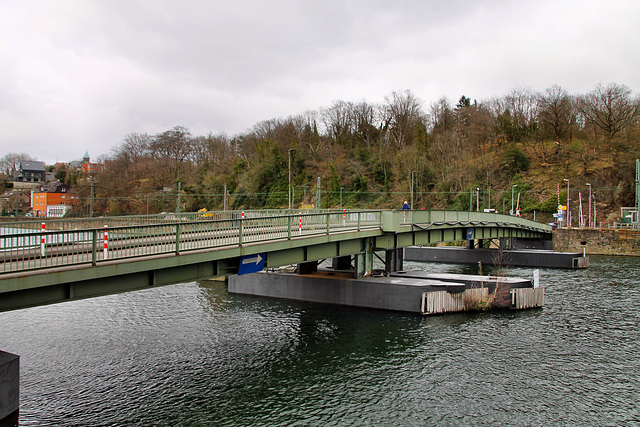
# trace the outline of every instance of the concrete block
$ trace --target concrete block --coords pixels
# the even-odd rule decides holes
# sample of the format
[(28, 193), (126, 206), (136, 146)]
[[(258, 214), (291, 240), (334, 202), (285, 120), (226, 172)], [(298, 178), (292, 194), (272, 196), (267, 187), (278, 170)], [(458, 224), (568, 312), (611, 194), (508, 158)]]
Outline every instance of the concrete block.
[(0, 351), (0, 426), (5, 425), (12, 425), (10, 420), (15, 419), (17, 422), (17, 415), (19, 408), (19, 356), (6, 352)]

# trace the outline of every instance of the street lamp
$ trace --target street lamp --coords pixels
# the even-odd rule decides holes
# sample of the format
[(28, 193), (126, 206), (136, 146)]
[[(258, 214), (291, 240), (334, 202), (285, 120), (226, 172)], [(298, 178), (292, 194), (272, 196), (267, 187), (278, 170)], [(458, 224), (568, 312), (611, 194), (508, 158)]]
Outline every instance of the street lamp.
[(515, 185), (512, 185), (512, 193), (511, 204), (511, 208), (510, 215), (512, 215), (513, 217), (514, 211), (514, 188), (517, 187), (517, 184), (513, 184)]
[(592, 213), (591, 203), (592, 193), (592, 187), (590, 183), (586, 183), (587, 186), (589, 186), (589, 223), (588, 228), (591, 228), (592, 226), (591, 211)]
[(288, 150), (288, 158), (289, 162), (288, 163), (288, 192), (289, 210), (293, 209), (292, 208), (291, 193), (291, 152), (293, 151), (297, 151), (297, 149), (295, 148), (291, 148), (289, 149)]
[(569, 179), (564, 179), (562, 180), (567, 182), (567, 204), (566, 208), (567, 214), (567, 227), (568, 229), (571, 225), (571, 222), (569, 204), (569, 183)]
[(412, 171), (411, 174), (411, 209), (415, 209), (414, 204), (414, 173), (416, 173), (419, 171)]
[(479, 211), (479, 193), (480, 189), (478, 188), (476, 188), (477, 192), (477, 211)]
[(342, 207), (343, 203), (342, 201), (343, 187), (340, 187), (340, 210), (344, 209)]

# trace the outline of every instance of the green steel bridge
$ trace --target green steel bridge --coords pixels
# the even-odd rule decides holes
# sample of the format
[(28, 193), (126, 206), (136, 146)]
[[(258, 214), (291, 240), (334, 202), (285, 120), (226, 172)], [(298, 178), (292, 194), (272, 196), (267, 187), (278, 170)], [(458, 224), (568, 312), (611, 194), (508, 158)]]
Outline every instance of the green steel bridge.
[(329, 258), (354, 257), (356, 277), (371, 271), (376, 252), (390, 252), (403, 247), (447, 242), (512, 238), (549, 239), (552, 227), (518, 217), (489, 213), (453, 211), (394, 211), (390, 210), (308, 211), (261, 211), (241, 211), (207, 212), (20, 222), (4, 222), (0, 227), (0, 311), (4, 311), (202, 279), (241, 273), (241, 263), (249, 257), (264, 261), (264, 268), (270, 269), (293, 264), (313, 264)]

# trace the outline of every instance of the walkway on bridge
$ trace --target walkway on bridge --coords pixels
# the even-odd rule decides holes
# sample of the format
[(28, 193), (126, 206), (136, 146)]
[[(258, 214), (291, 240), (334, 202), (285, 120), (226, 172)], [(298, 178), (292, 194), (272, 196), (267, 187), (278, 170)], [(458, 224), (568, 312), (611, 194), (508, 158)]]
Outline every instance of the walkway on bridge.
[(374, 253), (410, 246), (469, 240), (482, 240), (500, 238), (549, 238), (552, 227), (521, 218), (492, 213), (445, 211), (334, 210), (330, 211), (235, 211), (61, 220), (38, 222), (5, 223), (0, 233), (0, 310), (5, 310), (95, 296), (199, 279), (237, 274), (244, 256), (263, 255), (265, 268), (320, 261), (329, 258), (352, 256), (356, 259), (357, 275), (372, 270)]

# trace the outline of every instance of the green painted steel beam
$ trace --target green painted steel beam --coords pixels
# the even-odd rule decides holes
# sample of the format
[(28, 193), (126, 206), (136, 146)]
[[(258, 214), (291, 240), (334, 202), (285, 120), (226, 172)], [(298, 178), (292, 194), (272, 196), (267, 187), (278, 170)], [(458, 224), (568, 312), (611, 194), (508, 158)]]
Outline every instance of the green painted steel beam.
[(473, 227), (473, 239), (512, 237), (540, 238), (551, 233), (550, 227), (518, 218), (471, 212), (422, 211), (409, 213), (407, 223), (407, 212), (387, 211), (381, 213), (381, 228), (362, 230), (348, 230), (319, 234), (253, 242), (245, 240), (245, 244), (159, 255), (100, 262), (95, 265), (86, 264), (16, 273), (0, 274), (0, 311), (136, 290), (182, 282), (228, 275), (238, 273), (241, 256), (266, 253), (266, 269), (342, 256), (357, 256), (359, 273), (371, 270), (373, 262), (373, 251), (394, 249), (408, 246), (461, 241), (467, 238), (467, 229)]

